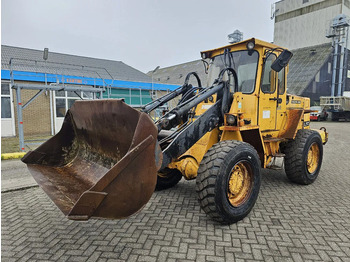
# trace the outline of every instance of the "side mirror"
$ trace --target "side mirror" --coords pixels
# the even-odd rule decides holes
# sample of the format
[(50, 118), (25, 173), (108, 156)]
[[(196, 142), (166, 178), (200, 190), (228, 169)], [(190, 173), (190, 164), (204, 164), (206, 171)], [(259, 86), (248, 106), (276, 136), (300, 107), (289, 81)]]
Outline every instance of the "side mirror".
[(271, 67), (271, 69), (277, 72), (279, 72), (285, 67), (286, 67), (293, 55), (289, 50), (283, 50), (282, 52), (272, 64)]

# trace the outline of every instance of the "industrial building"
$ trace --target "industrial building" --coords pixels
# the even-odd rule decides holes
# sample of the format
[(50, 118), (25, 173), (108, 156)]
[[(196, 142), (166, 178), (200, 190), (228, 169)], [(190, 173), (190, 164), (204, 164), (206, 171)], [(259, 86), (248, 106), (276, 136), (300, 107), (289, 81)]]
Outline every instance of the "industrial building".
[[(350, 15), (350, 0), (282, 0), (275, 3), (272, 10), (272, 16), (275, 20), (274, 29), (274, 43), (291, 49), (308, 48), (313, 52), (315, 46), (322, 44), (327, 44), (331, 45), (331, 55), (320, 68), (318, 73), (312, 77), (310, 81), (301, 85), (299, 79), (307, 77), (302, 73), (289, 75), (290, 83), (299, 83), (297, 88), (298, 92), (310, 97), (312, 101), (319, 102), (319, 96), (325, 96), (338, 97), (343, 96), (344, 92), (349, 90), (349, 53), (350, 43), (349, 39)], [(309, 77), (307, 63), (303, 64), (307, 76)]]
[[(272, 10), (272, 19), (274, 19), (274, 44), (287, 48), (292, 51), (294, 55), (289, 64), (288, 85), (288, 93), (309, 97), (311, 100), (311, 105), (319, 105), (321, 96), (338, 96), (342, 95), (344, 91), (350, 91), (349, 52), (348, 52), (350, 41), (348, 41), (349, 37), (350, 13), (350, 1), (346, 0), (282, 0), (275, 3)], [(175, 84), (181, 84), (183, 78), (187, 72), (194, 71), (199, 74), (203, 82), (206, 82), (206, 76), (203, 64), (201, 60), (194, 61), (165, 68), (160, 68), (154, 75), (154, 79), (160, 83)]]
[(128, 105), (139, 108), (151, 101), (151, 99), (177, 87), (176, 85), (152, 83), (152, 78), (136, 69), (131, 67), (120, 61), (115, 61), (50, 52), (45, 55), (45, 51), (2, 45), (1, 54), (1, 130), (1, 137), (20, 135), (21, 131), (24, 137), (36, 135), (53, 135), (60, 130), (66, 112), (77, 99), (112, 98), (123, 98)]
[[(288, 77), (288, 87), (287, 92), (293, 94), (310, 97), (312, 104), (319, 104), (319, 96), (325, 96), (330, 95), (332, 72), (332, 45), (328, 43), (315, 46), (302, 48), (291, 50), (293, 53), (293, 58), (291, 59)], [(207, 76), (205, 73), (203, 62), (199, 60), (168, 67), (158, 69), (154, 76), (154, 80), (162, 83), (179, 85), (182, 84), (187, 72), (195, 71), (199, 75), (203, 83), (206, 83)], [(350, 84), (350, 79), (347, 78), (347, 90), (349, 90)]]
[(337, 15), (342, 14), (350, 16), (350, 0), (282, 0), (275, 3), (272, 12), (272, 16), (275, 20), (274, 27), (274, 43), (280, 46), (293, 50), (306, 47), (329, 43), (332, 43), (332, 39), (325, 36), (329, 34), (330, 28), (333, 20)]

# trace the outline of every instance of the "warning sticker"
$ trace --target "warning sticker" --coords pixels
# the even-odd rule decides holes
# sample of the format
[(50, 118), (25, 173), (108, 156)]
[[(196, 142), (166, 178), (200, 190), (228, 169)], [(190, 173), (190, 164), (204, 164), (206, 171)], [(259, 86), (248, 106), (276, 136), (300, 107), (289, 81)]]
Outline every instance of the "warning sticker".
[(270, 110), (265, 110), (267, 111), (263, 111), (263, 119), (271, 118), (270, 117)]
[(208, 109), (213, 105), (211, 104), (203, 104), (202, 107), (202, 109)]

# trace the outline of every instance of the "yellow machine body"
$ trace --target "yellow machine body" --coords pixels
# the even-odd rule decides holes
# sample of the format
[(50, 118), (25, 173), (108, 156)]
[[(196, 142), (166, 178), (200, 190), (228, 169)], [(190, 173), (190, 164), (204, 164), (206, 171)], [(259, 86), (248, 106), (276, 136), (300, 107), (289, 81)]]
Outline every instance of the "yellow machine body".
[[(229, 203), (234, 209), (242, 204), (248, 203), (244, 213), (222, 218), (221, 222), (233, 222), (241, 219), (248, 214), (255, 202), (260, 185), (260, 166), (266, 169), (273, 158), (284, 156), (280, 149), (280, 143), (294, 140), (299, 129), (310, 129), (310, 99), (287, 94), (288, 61), (293, 54), (275, 45), (252, 38), (242, 42), (203, 52), (202, 57), (209, 70), (207, 87), (203, 88), (196, 72), (188, 73), (184, 85), (144, 106), (141, 112), (129, 106), (122, 100), (111, 99), (87, 101), (77, 101), (67, 112), (61, 131), (38, 148), (26, 154), (22, 160), (28, 167), (36, 181), (53, 201), (68, 218), (74, 220), (86, 220), (92, 218), (120, 219), (129, 217), (142, 209), (151, 197), (157, 186), (163, 183), (163, 189), (177, 183), (183, 176), (187, 179), (193, 179), (197, 177), (199, 166), (208, 149), (219, 150), (229, 148), (227, 140), (243, 141), (250, 144), (232, 142), (237, 150), (246, 150), (248, 157), (236, 163), (231, 171), (223, 171), (216, 177), (223, 178), (230, 183), (220, 190), (225, 196), (219, 204)], [(322, 159), (322, 146), (320, 140), (313, 143), (306, 158), (308, 173), (317, 173)], [(154, 122), (151, 118), (151, 112), (180, 95), (182, 96), (176, 107)], [(197, 77), (198, 86), (194, 87), (187, 83), (190, 75)], [(199, 180), (199, 195), (204, 199), (207, 192)], [(319, 131), (323, 143), (327, 143), (328, 135), (324, 129)], [(208, 206), (202, 203), (204, 209)]]
[[(299, 129), (310, 129), (310, 99), (308, 98), (287, 94), (287, 82), (288, 66), (278, 73), (270, 69), (268, 70), (269, 80), (266, 91), (262, 90), (264, 73), (264, 67), (267, 51), (272, 50), (276, 57), (280, 55), (281, 51), (276, 45), (252, 38), (245, 41), (220, 48), (201, 52), (206, 58), (211, 59), (223, 54), (227, 49), (231, 52), (243, 50), (247, 50), (247, 43), (251, 42), (255, 43), (254, 51), (259, 55), (257, 67), (254, 92), (247, 94), (240, 92), (234, 92), (232, 102), (229, 112), (225, 116), (224, 124), (209, 132), (185, 153), (176, 160), (169, 164), (168, 167), (174, 169), (178, 169), (186, 179), (192, 179), (196, 178), (198, 168), (201, 161), (206, 152), (215, 144), (220, 141), (229, 140), (236, 140), (246, 142), (254, 146), (260, 157), (263, 169), (265, 169), (274, 157), (282, 157), (280, 149), (280, 143), (289, 139), (294, 139)], [(197, 106), (196, 111), (196, 115), (200, 115), (208, 108), (215, 102), (205, 101)], [(320, 134), (324, 144), (328, 141), (328, 133), (324, 130), (317, 130)], [(227, 121), (227, 117), (231, 115), (238, 119), (234, 125), (230, 125)]]

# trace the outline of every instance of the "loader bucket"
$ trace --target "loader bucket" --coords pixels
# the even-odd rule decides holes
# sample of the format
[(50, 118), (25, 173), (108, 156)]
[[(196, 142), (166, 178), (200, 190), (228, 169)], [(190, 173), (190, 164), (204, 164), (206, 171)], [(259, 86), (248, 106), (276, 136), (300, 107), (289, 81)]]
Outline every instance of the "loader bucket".
[(28, 153), (23, 157), (22, 161), (27, 164), (30, 171), (37, 182), (52, 200), (69, 219), (78, 220), (86, 220), (92, 217), (116, 219), (125, 218), (139, 211), (149, 200), (155, 188), (157, 177), (157, 171), (162, 161), (162, 153), (157, 142), (157, 129), (153, 122), (147, 114), (138, 111), (125, 104), (122, 100), (96, 100), (94, 101), (76, 101), (66, 115), (62, 128), (59, 133), (35, 150)]

